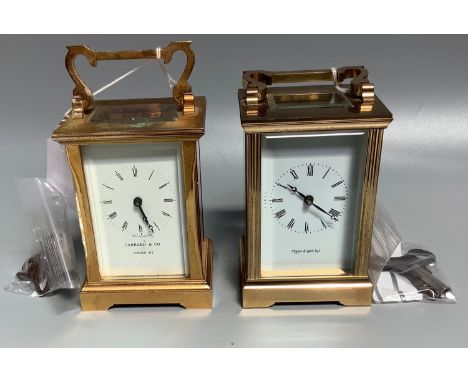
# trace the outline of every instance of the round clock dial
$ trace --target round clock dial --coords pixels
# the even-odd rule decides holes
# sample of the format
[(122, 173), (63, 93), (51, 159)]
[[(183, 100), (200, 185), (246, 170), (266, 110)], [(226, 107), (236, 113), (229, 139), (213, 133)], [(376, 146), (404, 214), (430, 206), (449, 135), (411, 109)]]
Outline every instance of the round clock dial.
[(275, 181), (269, 194), (265, 196), (264, 202), (270, 209), (272, 218), (284, 229), (301, 234), (311, 234), (332, 229), (341, 222), (348, 199), (348, 187), (344, 178), (331, 166), (324, 163), (310, 162), (294, 164), (280, 175)]
[(177, 211), (176, 207), (177, 199), (173, 186), (163, 174), (151, 167), (143, 165), (118, 166), (108, 174), (101, 185), (102, 200), (100, 202), (105, 219), (108, 223), (113, 225), (116, 229), (133, 237), (151, 237), (159, 234), (172, 220)]

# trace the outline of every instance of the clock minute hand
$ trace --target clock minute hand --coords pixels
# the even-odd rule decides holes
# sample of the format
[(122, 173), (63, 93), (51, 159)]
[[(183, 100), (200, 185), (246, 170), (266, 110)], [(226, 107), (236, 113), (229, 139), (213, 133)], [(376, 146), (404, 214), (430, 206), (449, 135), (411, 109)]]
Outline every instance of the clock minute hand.
[(312, 202), (311, 205), (313, 206), (322, 212), (326, 214), (332, 219), (336, 221), (338, 221), (338, 219), (337, 218), (333, 216), (329, 213), (319, 206)]
[(139, 207), (140, 211), (142, 215), (143, 220), (147, 226), (149, 230), (153, 233), (154, 233), (154, 231), (153, 227), (149, 222), (141, 207)]
[(277, 182), (275, 183), (278, 187), (279, 186), (287, 190), (289, 190), (289, 188), (288, 187), (281, 184)]

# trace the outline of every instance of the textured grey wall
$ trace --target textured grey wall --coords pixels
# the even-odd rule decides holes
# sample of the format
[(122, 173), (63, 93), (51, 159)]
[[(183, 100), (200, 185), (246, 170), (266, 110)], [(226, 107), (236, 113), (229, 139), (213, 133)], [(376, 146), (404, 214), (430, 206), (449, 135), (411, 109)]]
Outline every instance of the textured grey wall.
[[(207, 233), (215, 239), (217, 265), (215, 299), (221, 312), (226, 303), (238, 314), (237, 275), (237, 239), (242, 227), (243, 185), (243, 138), (239, 122), (236, 91), (241, 86), (241, 72), (245, 69), (268, 69), (277, 70), (319, 68), (349, 65), (365, 65), (370, 71), (370, 80), (376, 84), (376, 92), (394, 114), (394, 121), (385, 134), (378, 198), (389, 210), (405, 238), (424, 244), (438, 254), (442, 268), (462, 301), (454, 306), (412, 306), (395, 314), (395, 308), (373, 307), (372, 314), (355, 325), (366, 324), (376, 335), (383, 328), (389, 331), (388, 337), (378, 339), (374, 336), (336, 338), (332, 335), (317, 342), (312, 328), (307, 334), (308, 342), (300, 342), (293, 333), (285, 332), (282, 344), (311, 345), (430, 345), (433, 339), (444, 345), (466, 344), (467, 330), (461, 319), (468, 311), (462, 300), (468, 288), (464, 272), (468, 267), (467, 246), (468, 142), (468, 80), (465, 72), (468, 61), (467, 36), (86, 36), (0, 36), (0, 140), (0, 206), (3, 217), (0, 221), (0, 280), (3, 284), (17, 269), (31, 244), (24, 238), (29, 232), (17, 207), (13, 179), (18, 176), (44, 176), (46, 172), (45, 142), (69, 105), (73, 86), (64, 67), (65, 46), (85, 43), (96, 50), (145, 49), (164, 45), (175, 39), (192, 39), (197, 61), (191, 80), (195, 94), (207, 96), (208, 106), (205, 136), (201, 145), (203, 189)], [(103, 99), (154, 96), (169, 96), (170, 92), (159, 68), (148, 66), (101, 95)], [(269, 345), (268, 334), (285, 316), (277, 317), (260, 331), (262, 335), (250, 337), (249, 330), (226, 317), (227, 330), (214, 322), (211, 345), (228, 344), (231, 339), (243, 344)], [(118, 63), (99, 63), (98, 68), (89, 68), (84, 59), (79, 68), (95, 90), (136, 64), (129, 61)], [(0, 292), (0, 310), (8, 310), (5, 320), (15, 322), (18, 303), (30, 310), (27, 300)], [(416, 325), (397, 335), (391, 330), (401, 314), (411, 314)], [(447, 322), (447, 331), (429, 339), (424, 332), (436, 325), (438, 319)], [(64, 334), (48, 344), (81, 344), (79, 338), (71, 339)], [(176, 57), (179, 62), (168, 67), (173, 76), (178, 74), (183, 59)], [(320, 330), (324, 333), (343, 330), (321, 323)], [(165, 338), (150, 344), (184, 345)], [(28, 344), (40, 346), (48, 341), (38, 336)], [(96, 344), (127, 344), (123, 342), (109, 342), (98, 336)], [(11, 344), (18, 340), (13, 334), (1, 333)], [(197, 338), (188, 339), (186, 345), (200, 344)], [(142, 333), (140, 341), (145, 344), (146, 338)], [(74, 318), (76, 306), (72, 304)]]

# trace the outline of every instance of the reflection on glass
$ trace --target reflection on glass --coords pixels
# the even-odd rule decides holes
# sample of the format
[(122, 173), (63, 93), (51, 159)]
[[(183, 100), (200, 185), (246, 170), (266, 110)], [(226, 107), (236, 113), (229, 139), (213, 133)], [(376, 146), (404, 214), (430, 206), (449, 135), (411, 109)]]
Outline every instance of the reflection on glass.
[(344, 94), (338, 91), (332, 91), (330, 92), (319, 93), (277, 94), (267, 94), (269, 109), (272, 110), (303, 109), (304, 108), (339, 108), (352, 106)]
[(168, 121), (174, 121), (178, 119), (179, 112), (177, 106), (173, 104), (157, 104), (144, 103), (140, 104), (126, 104), (118, 105), (114, 104), (106, 105), (98, 105), (89, 122), (102, 123), (120, 123), (125, 122), (131, 124), (145, 124)]

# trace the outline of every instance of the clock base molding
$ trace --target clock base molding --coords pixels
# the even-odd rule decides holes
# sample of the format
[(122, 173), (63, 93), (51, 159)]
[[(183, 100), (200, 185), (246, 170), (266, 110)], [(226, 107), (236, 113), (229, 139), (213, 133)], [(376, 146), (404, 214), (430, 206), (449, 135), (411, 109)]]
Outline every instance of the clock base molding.
[(331, 282), (311, 282), (307, 283), (287, 282), (245, 282), (242, 288), (242, 308), (267, 308), (279, 303), (291, 303), (336, 302), (346, 306), (369, 306), (372, 302), (372, 284), (369, 282), (357, 281), (359, 282), (347, 281)]
[(260, 279), (253, 281), (248, 281), (245, 273), (246, 255), (244, 244), (244, 236), (240, 241), (240, 254), (242, 289), (242, 304), (243, 308), (267, 308), (279, 303), (336, 302), (346, 306), (369, 306), (372, 302), (372, 298), (373, 286), (368, 278), (326, 280), (322, 278), (315, 280), (299, 281), (296, 279), (293, 281), (284, 281)]
[(87, 311), (102, 311), (107, 310), (113, 306), (124, 305), (154, 305), (177, 304), (188, 309), (212, 309), (212, 293), (211, 282), (213, 248), (211, 239), (204, 238), (203, 245), (204, 273), (206, 276), (204, 280), (198, 281), (188, 280), (162, 282), (146, 283), (129, 282), (101, 283), (97, 285), (93, 285), (85, 281), (80, 293), (80, 298), (82, 310)]

